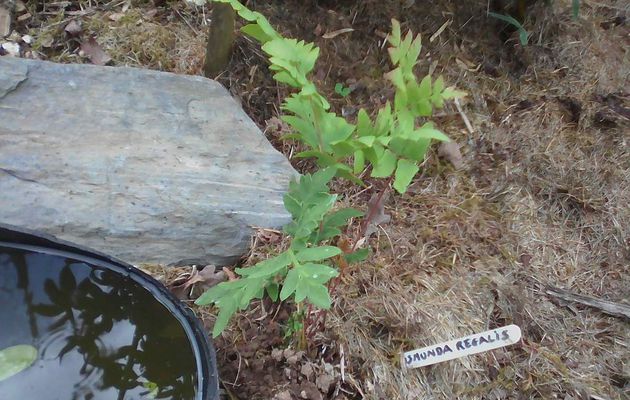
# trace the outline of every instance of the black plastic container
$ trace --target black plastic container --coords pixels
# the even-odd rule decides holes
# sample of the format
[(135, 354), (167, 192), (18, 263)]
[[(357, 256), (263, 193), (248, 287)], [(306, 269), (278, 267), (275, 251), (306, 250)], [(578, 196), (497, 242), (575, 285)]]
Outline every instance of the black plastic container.
[(25, 399), (54, 400), (86, 399), (101, 400), (169, 399), (178, 400), (214, 400), (219, 398), (218, 379), (215, 351), (200, 322), (189, 309), (167, 291), (161, 283), (136, 268), (107, 256), (51, 237), (0, 223), (0, 350), (18, 345), (28, 345), (38, 350), (37, 357), (32, 366), (0, 382), (0, 400), (21, 400)]

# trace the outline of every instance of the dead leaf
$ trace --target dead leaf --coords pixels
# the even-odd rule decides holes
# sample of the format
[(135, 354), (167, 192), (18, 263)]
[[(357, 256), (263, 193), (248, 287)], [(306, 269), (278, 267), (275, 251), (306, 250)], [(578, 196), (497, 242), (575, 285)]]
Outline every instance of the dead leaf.
[(171, 283), (168, 288), (179, 300), (186, 300), (190, 299), (194, 285), (199, 284), (200, 288), (204, 291), (221, 282), (225, 281), (225, 273), (222, 271), (216, 271), (214, 266), (209, 265), (200, 271), (194, 265), (190, 273), (182, 274)]
[(455, 62), (461, 69), (465, 71), (469, 71), (470, 70), (468, 66), (465, 62), (458, 58), (457, 59), (456, 57)]
[(519, 259), (520, 263), (524, 265), (525, 267), (529, 267), (531, 263), (533, 256), (525, 253), (521, 255)]
[(463, 158), (461, 153), (459, 149), (459, 145), (452, 141), (450, 142), (442, 142), (439, 147), (438, 155), (446, 159), (458, 170), (464, 167)]
[(108, 16), (108, 19), (114, 22), (118, 22), (119, 20), (125, 16), (125, 13), (113, 13)]
[(38, 41), (42, 47), (47, 48), (51, 48), (54, 43), (54, 38), (51, 34), (47, 33), (43, 33), (39, 38), (38, 36)]
[(352, 32), (355, 30), (352, 28), (344, 28), (342, 29), (337, 30), (330, 32), (328, 32), (322, 35), (322, 38), (327, 39), (331, 39), (342, 34), (350, 32)]
[(152, 19), (157, 15), (158, 11), (156, 8), (154, 8), (143, 12), (143, 18), (148, 19), (148, 20)]
[(197, 273), (203, 279), (200, 283), (200, 287), (205, 290), (222, 282), (227, 279), (226, 274), (223, 270), (216, 270), (216, 267), (213, 265), (207, 265)]
[(81, 44), (81, 52), (90, 59), (91, 62), (96, 65), (105, 65), (112, 60), (110, 56), (105, 52), (93, 37), (91, 37), (86, 41)]
[(265, 132), (279, 137), (289, 134), (293, 132), (287, 123), (280, 119), (276, 117), (272, 117), (266, 121), (266, 125)]
[(226, 267), (224, 267), (222, 268), (223, 272), (227, 275), (229, 281), (233, 281), (238, 280), (238, 277), (234, 274), (235, 273)]
[(336, 380), (335, 376), (332, 376), (326, 373), (322, 373), (316, 377), (316, 385), (320, 391), (324, 393), (328, 393), (331, 387), (335, 382), (336, 384)]
[(391, 216), (385, 213), (384, 208), (385, 203), (389, 197), (389, 192), (387, 192), (382, 195), (379, 193), (374, 193), (370, 199), (368, 203), (368, 207), (367, 218), (368, 225), (366, 231), (366, 237), (369, 237), (372, 233), (376, 232), (379, 225), (387, 224), (391, 220)]
[(196, 267), (193, 267), (192, 272), (188, 274), (183, 275), (175, 279), (172, 284), (167, 287), (171, 292), (176, 297), (181, 300), (185, 300), (189, 299), (190, 291), (190, 287), (196, 283), (203, 280), (199, 275)]
[(68, 35), (72, 36), (76, 36), (80, 35), (82, 31), (82, 27), (80, 22), (76, 20), (72, 20), (65, 26), (64, 30)]
[(270, 229), (266, 229), (262, 228), (258, 229), (256, 233), (259, 240), (262, 244), (276, 244), (280, 242), (282, 238), (281, 232), (276, 230)]
[(313, 365), (309, 362), (305, 362), (307, 363), (303, 364), (300, 370), (301, 374), (304, 375), (307, 380), (312, 380), (314, 376), (315, 372)]

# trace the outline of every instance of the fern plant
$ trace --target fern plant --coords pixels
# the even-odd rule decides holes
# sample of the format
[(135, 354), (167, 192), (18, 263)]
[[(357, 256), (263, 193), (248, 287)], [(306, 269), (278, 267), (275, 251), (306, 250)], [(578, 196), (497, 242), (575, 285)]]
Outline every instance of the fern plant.
[[(218, 336), (225, 328), (230, 318), (236, 311), (246, 309), (252, 300), (262, 298), (266, 292), (272, 300), (285, 300), (293, 295), (296, 303), (306, 300), (318, 307), (325, 309), (330, 307), (331, 301), (326, 284), (331, 279), (337, 276), (338, 272), (329, 265), (329, 259), (341, 254), (342, 250), (335, 246), (319, 244), (341, 234), (340, 227), (346, 225), (348, 219), (361, 216), (362, 212), (349, 208), (332, 211), (337, 196), (329, 192), (328, 184), (336, 172), (333, 168), (327, 168), (312, 174), (304, 174), (299, 181), (291, 182), (288, 193), (284, 197), (285, 208), (291, 213), (292, 221), (283, 229), (291, 239), (291, 244), (287, 250), (252, 267), (235, 269), (240, 279), (221, 283), (211, 288), (196, 300), (196, 304), (203, 305), (214, 303), (220, 310), (213, 329), (213, 336)], [(365, 250), (346, 257), (357, 259), (367, 255)]]
[(291, 240), (287, 250), (252, 267), (235, 269), (240, 279), (222, 283), (210, 289), (195, 302), (199, 305), (213, 304), (220, 309), (213, 331), (215, 337), (222, 332), (233, 314), (248, 307), (252, 300), (262, 298), (266, 293), (274, 300), (285, 300), (292, 296), (297, 304), (307, 301), (314, 306), (325, 309), (331, 306), (327, 283), (339, 274), (330, 261), (335, 257), (343, 257), (342, 264), (363, 259), (367, 256), (367, 248), (349, 254), (332, 244), (350, 218), (360, 217), (363, 213), (350, 208), (334, 211), (337, 195), (329, 193), (328, 184), (336, 176), (362, 183), (357, 176), (368, 167), (372, 178), (390, 178), (396, 191), (404, 193), (418, 171), (432, 140), (445, 141), (450, 140), (430, 122), (419, 123), (419, 119), (431, 116), (434, 109), (443, 107), (446, 100), (464, 95), (445, 85), (441, 76), (434, 80), (429, 75), (419, 82), (413, 72), (421, 50), (420, 38), (409, 32), (403, 37), (398, 21), (392, 20), (393, 29), (389, 39), (389, 53), (394, 69), (386, 75), (396, 89), (393, 106), (389, 102), (379, 110), (373, 120), (363, 108), (359, 111), (356, 123), (351, 123), (330, 110), (330, 104), (318, 91), (310, 76), (320, 51), (311, 43), (282, 37), (260, 13), (248, 9), (236, 0), (214, 0), (230, 4), (240, 17), (250, 22), (240, 30), (260, 42), (263, 51), (269, 56), (270, 70), (274, 72), (274, 79), (296, 89), (282, 104), (282, 119), (294, 130), (287, 138), (297, 139), (308, 148), (296, 157), (314, 157), (321, 169), (313, 174), (303, 175), (298, 181), (292, 182), (284, 199), (285, 208), (292, 215), (292, 221), (283, 229)]

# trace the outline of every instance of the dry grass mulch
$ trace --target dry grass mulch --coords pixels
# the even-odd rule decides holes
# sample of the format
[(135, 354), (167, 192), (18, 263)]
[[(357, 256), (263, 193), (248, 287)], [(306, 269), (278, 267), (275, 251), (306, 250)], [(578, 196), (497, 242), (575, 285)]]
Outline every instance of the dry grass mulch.
[[(287, 35), (317, 42), (322, 52), (315, 76), (337, 111), (352, 115), (360, 105), (374, 112), (392, 93), (381, 75), (389, 69), (383, 43), (392, 16), (402, 21), (403, 27), (423, 34), (425, 46), (418, 70), (422, 75), (431, 69), (470, 94), (463, 103), (463, 113), (471, 122), (472, 130), (467, 129), (459, 112), (451, 105), (435, 117), (436, 124), (461, 145), (466, 168), (458, 171), (432, 152), (408, 194), (391, 196), (385, 208), (391, 219), (370, 238), (371, 258), (347, 272), (336, 292), (334, 309), (328, 314), (325, 330), (315, 336), (309, 353), (280, 353), (293, 308), (263, 302), (252, 305), (217, 342), (224, 384), (231, 398), (287, 398), (453, 399), (619, 399), (630, 398), (630, 321), (549, 296), (545, 288), (552, 286), (630, 306), (630, 125), (628, 4), (620, 0), (583, 1), (579, 20), (572, 21), (567, 2), (559, 1), (551, 8), (536, 3), (526, 24), (533, 33), (529, 47), (519, 47), (513, 33), (485, 16), (487, 1), (456, 2), (443, 0), (427, 7), (428, 2), (268, 1), (250, 2)], [(74, 10), (86, 13), (70, 15), (67, 8), (38, 9), (37, 2), (26, 2), (32, 16), (17, 27), (35, 38), (33, 49), (37, 57), (66, 62), (87, 62), (61, 27), (71, 19), (78, 19), (113, 59), (112, 63), (200, 75), (208, 10), (176, 2), (155, 6), (150, 2), (133, 2), (123, 13), (124, 2), (71, 2)], [(267, 121), (278, 114), (279, 103), (287, 90), (273, 83), (260, 50), (247, 39), (239, 38), (230, 70), (217, 78), (240, 100), (244, 108), (286, 155), (293, 154), (295, 146), (277, 141), (277, 127), (267, 127)], [(522, 327), (523, 341), (517, 345), (417, 370), (401, 370), (400, 352), (513, 323)], [(364, 209), (371, 193), (338, 185), (344, 203)], [(277, 245), (261, 242), (252, 251), (251, 262), (266, 256)], [(346, 99), (334, 94), (333, 88), (338, 81), (355, 89)], [(322, 34), (349, 27), (356, 30), (327, 40)], [(167, 283), (179, 271), (154, 269)], [(214, 318), (210, 309), (197, 310), (210, 327)], [(429, 40), (447, 22), (445, 30)]]

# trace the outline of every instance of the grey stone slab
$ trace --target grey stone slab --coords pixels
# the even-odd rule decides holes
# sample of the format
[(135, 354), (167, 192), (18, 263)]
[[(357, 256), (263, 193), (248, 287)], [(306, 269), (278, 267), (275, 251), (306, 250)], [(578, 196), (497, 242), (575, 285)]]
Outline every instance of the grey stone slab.
[(237, 103), (221, 85), (209, 79), (132, 68), (58, 64), (0, 56), (0, 222), (42, 231), (66, 240), (104, 252), (128, 262), (172, 264), (190, 262), (222, 265), (235, 262), (247, 249), (253, 227), (281, 228), (290, 219), (281, 202), (289, 181), (296, 173), (283, 155), (274, 149)]

